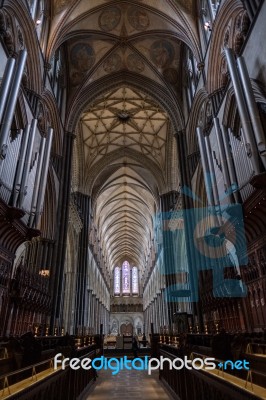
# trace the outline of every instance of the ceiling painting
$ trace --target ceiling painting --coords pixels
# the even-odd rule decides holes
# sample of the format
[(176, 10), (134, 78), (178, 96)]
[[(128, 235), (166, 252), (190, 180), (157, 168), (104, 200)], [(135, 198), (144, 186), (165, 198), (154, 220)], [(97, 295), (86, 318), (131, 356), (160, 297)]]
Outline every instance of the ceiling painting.
[(138, 31), (144, 31), (148, 28), (150, 24), (150, 20), (147, 12), (143, 10), (136, 6), (131, 6), (133, 7), (128, 8), (127, 14), (127, 18), (131, 27)]
[(114, 6), (105, 10), (100, 14), (99, 19), (99, 25), (100, 29), (106, 32), (109, 32), (116, 28), (119, 23), (121, 19), (121, 10), (118, 6)]

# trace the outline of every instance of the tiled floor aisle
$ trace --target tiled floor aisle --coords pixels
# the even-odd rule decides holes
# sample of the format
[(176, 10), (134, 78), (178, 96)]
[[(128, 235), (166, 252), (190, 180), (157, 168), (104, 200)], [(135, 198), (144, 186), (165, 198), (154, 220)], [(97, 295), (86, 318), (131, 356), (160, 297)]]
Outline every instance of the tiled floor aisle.
[(96, 382), (89, 393), (84, 399), (89, 400), (142, 400), (169, 400), (171, 399), (158, 380), (158, 373), (154, 371), (150, 377), (146, 371), (128, 371), (122, 370), (115, 376), (111, 374), (111, 371), (102, 371), (100, 372)]

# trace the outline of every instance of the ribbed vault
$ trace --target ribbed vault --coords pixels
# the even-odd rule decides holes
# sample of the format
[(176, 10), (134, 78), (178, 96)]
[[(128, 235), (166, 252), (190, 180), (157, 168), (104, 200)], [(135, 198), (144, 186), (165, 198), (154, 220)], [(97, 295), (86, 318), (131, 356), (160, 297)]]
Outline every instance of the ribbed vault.
[(200, 61), (195, 15), (197, 11), (194, 1), (157, 0), (127, 1), (78, 0), (80, 1), (62, 0), (55, 2), (51, 33), (47, 51), (49, 57), (53, 57), (58, 47), (63, 44), (68, 64), (69, 87), (66, 126), (67, 131), (75, 131), (77, 136), (73, 178), (73, 189), (91, 196), (92, 211), (91, 237), (94, 242), (97, 235), (97, 250), (103, 263), (102, 270), (110, 277), (114, 267), (126, 259), (139, 267), (143, 274), (154, 249), (153, 216), (159, 211), (160, 195), (177, 189), (179, 185), (179, 175), (176, 145), (173, 135), (184, 128), (182, 84), (185, 46), (189, 46), (196, 58)]
[(85, 148), (86, 168), (90, 168), (94, 164), (109, 153), (118, 149), (123, 152), (123, 148), (129, 148), (139, 152), (141, 154), (150, 158), (156, 162), (160, 168), (164, 169), (165, 163), (165, 149), (168, 126), (168, 116), (152, 99), (141, 93), (125, 86), (109, 92), (104, 96), (92, 103), (82, 116), (80, 120), (82, 127), (83, 139)]
[[(153, 222), (155, 213), (159, 211), (159, 195), (166, 189), (167, 173), (170, 164), (174, 164), (175, 151), (170, 151), (172, 144), (172, 130), (168, 114), (153, 98), (136, 89), (125, 85), (106, 92), (87, 106), (80, 118), (78, 135), (79, 139), (80, 156), (83, 160), (83, 187), (89, 189), (88, 193), (92, 198), (93, 227), (96, 229), (102, 255), (109, 274), (115, 266), (126, 259), (139, 267), (143, 274), (152, 250), (154, 233)], [(178, 170), (175, 174), (177, 180)], [(95, 173), (95, 179), (91, 180)]]
[(150, 252), (153, 236), (153, 218), (156, 208), (156, 200), (147, 182), (135, 169), (132, 165), (126, 163), (110, 176), (103, 185), (98, 195), (94, 208), (95, 224), (100, 235), (103, 253), (111, 269), (125, 258), (137, 265), (143, 270), (145, 266), (145, 262)]

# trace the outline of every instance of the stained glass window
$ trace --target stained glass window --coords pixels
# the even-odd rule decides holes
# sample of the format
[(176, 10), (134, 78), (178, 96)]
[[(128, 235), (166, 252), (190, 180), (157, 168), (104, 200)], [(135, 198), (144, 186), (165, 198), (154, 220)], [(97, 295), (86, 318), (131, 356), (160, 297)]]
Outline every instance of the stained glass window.
[(122, 266), (122, 286), (123, 294), (130, 294), (130, 267), (128, 262), (126, 261), (125, 261)]
[(132, 269), (132, 294), (138, 294), (139, 290), (138, 289), (138, 268), (134, 266)]
[(115, 267), (114, 272), (114, 294), (116, 295), (120, 295), (120, 289), (121, 291), (120, 284), (120, 269), (119, 267)]

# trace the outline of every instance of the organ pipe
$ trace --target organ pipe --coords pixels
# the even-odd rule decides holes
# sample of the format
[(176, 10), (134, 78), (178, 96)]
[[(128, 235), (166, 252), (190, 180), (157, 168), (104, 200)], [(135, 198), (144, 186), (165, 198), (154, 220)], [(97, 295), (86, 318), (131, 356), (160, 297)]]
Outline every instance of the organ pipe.
[[(212, 120), (214, 120), (214, 124), (216, 133), (217, 141), (221, 159), (222, 170), (225, 184), (228, 191), (230, 188), (230, 178), (228, 168), (226, 161), (226, 155), (220, 127), (219, 119), (216, 117)], [(230, 195), (229, 198), (230, 200)]]
[(10, 57), (7, 61), (7, 62), (2, 80), (0, 91), (0, 122), (2, 119), (5, 108), (8, 96), (12, 82), (13, 73), (15, 65), (15, 59)]
[[(221, 125), (222, 130), (223, 134), (222, 138), (223, 138), (224, 149), (225, 151), (227, 163), (226, 161), (230, 178), (230, 183), (233, 187), (237, 188), (238, 185), (236, 173), (233, 161), (229, 144), (228, 130), (227, 129), (224, 125)], [(233, 191), (234, 198), (237, 203), (240, 202), (240, 196), (238, 191)]]
[(225, 52), (226, 56), (229, 70), (233, 85), (239, 112), (241, 123), (242, 124), (245, 137), (245, 141), (250, 145), (252, 154), (252, 162), (255, 173), (256, 174), (260, 173), (259, 161), (256, 143), (255, 142), (251, 122), (248, 116), (248, 111), (244, 96), (241, 85), (240, 79), (238, 73), (234, 56), (232, 49), (226, 47)]
[(213, 158), (211, 150), (209, 136), (205, 136), (206, 149), (208, 162), (209, 164), (210, 176), (210, 180), (212, 185), (214, 200), (216, 205), (220, 204), (219, 203), (219, 198), (216, 180), (215, 170), (214, 165)]
[(19, 198), (19, 208), (22, 208), (27, 189), (27, 184), (30, 168), (32, 155), (34, 140), (37, 124), (37, 119), (33, 119), (31, 123), (30, 134), (27, 147), (25, 159), (24, 166), (22, 174), (21, 184)]
[(53, 135), (53, 129), (49, 127), (48, 131), (45, 148), (44, 160), (42, 170), (41, 176), (41, 180), (42, 184), (40, 185), (40, 189), (38, 194), (38, 198), (36, 208), (36, 227), (38, 224), (43, 205), (44, 197), (46, 187), (49, 165), (51, 148)]
[(20, 151), (20, 155), (17, 168), (14, 185), (13, 206), (16, 207), (19, 193), (21, 185), (21, 181), (23, 172), (23, 169), (25, 161), (26, 153), (28, 142), (30, 130), (30, 124), (29, 124), (24, 128), (24, 132)]
[(26, 50), (22, 50), (19, 55), (16, 67), (15, 74), (11, 88), (3, 118), (0, 134), (0, 151), (2, 151), (4, 146), (6, 145), (7, 139), (11, 126), (12, 122), (18, 95), (23, 72), (24, 70), (27, 54)]
[(30, 222), (30, 226), (32, 226), (36, 210), (38, 195), (38, 194), (40, 187), (40, 183), (42, 168), (44, 155), (46, 139), (42, 138), (40, 147), (38, 164), (37, 168), (33, 194), (32, 199), (31, 211)]
[(214, 206), (215, 202), (214, 201), (213, 193), (210, 178), (210, 173), (207, 155), (205, 142), (204, 141), (202, 130), (200, 127), (197, 127), (197, 134), (200, 152), (203, 170), (205, 183), (208, 201), (211, 206)]
[(266, 141), (264, 132), (260, 118), (258, 109), (252, 87), (251, 83), (244, 58), (241, 55), (237, 60), (241, 82), (243, 87), (244, 94), (249, 111), (251, 122), (253, 127), (254, 133), (258, 148), (260, 154), (264, 165), (266, 168)]

